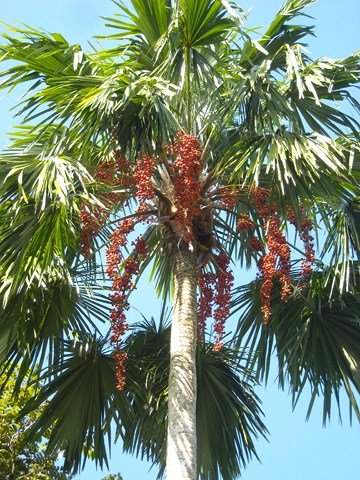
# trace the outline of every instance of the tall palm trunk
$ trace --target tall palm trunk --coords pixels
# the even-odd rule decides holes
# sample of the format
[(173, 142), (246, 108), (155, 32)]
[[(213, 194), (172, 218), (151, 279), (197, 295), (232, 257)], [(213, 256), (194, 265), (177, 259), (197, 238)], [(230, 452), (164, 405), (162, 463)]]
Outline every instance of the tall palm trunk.
[(196, 258), (194, 253), (187, 250), (174, 252), (174, 297), (173, 316), (171, 332), (170, 365), (168, 404), (167, 462), (166, 460), (167, 480), (196, 480), (197, 474), (196, 427), (196, 368), (195, 364), (197, 332), (196, 267)]

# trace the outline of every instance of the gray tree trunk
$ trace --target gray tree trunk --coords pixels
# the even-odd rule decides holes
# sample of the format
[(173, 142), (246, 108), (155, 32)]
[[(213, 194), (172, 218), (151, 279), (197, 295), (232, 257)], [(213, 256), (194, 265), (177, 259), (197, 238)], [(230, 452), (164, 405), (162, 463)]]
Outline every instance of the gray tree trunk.
[(197, 480), (196, 419), (196, 361), (197, 321), (197, 297), (196, 258), (194, 253), (187, 250), (174, 252), (174, 296), (173, 315), (171, 331), (169, 388), (168, 401), (168, 422), (167, 443), (166, 476), (167, 480)]

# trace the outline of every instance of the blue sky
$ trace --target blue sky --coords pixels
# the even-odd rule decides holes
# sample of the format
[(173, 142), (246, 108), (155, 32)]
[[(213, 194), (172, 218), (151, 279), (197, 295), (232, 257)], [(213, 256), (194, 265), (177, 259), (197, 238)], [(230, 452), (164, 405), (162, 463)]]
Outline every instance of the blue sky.
[[(246, 480), (258, 480), (264, 476), (268, 480), (318, 480), (337, 480), (342, 477), (351, 480), (359, 479), (360, 465), (360, 427), (356, 420), (350, 428), (347, 412), (347, 399), (343, 397), (343, 425), (339, 424), (337, 412), (333, 411), (331, 424), (326, 429), (322, 428), (321, 399), (316, 404), (309, 422), (305, 422), (308, 398), (302, 399), (293, 413), (287, 392), (278, 391), (274, 377), (266, 388), (258, 387), (257, 394), (263, 399), (263, 409), (266, 416), (266, 424), (271, 433), (268, 443), (261, 439), (258, 443), (258, 453), (262, 462), (252, 461), (244, 472), (242, 478)], [(61, 32), (70, 42), (80, 43), (86, 51), (86, 43), (92, 36), (104, 34), (106, 30), (101, 16), (108, 16), (116, 11), (116, 6), (109, 0), (61, 0), (57, 2), (46, 0), (12, 0), (2, 2), (0, 20), (12, 24), (18, 21), (53, 32)], [(307, 9), (308, 13), (316, 18), (317, 32), (318, 37), (311, 40), (309, 49), (313, 58), (324, 56), (336, 58), (343, 57), (360, 48), (360, 36), (359, 29), (360, 7), (358, 0), (321, 0)], [(126, 480), (156, 480), (156, 470), (148, 472), (149, 466), (132, 457), (121, 455), (121, 445), (115, 445), (112, 450), (110, 469), (113, 473), (120, 472)], [(244, 10), (252, 9), (246, 25), (252, 27), (266, 25), (282, 4), (282, 0), (238, 0)], [(17, 100), (13, 93), (10, 98), (0, 98), (0, 147), (4, 146), (6, 142), (4, 132), (9, 131), (12, 121), (8, 108)], [(148, 305), (154, 304), (150, 286), (145, 281), (141, 289), (141, 294), (134, 298), (134, 305), (147, 315), (156, 315), (158, 311), (148, 310)], [(76, 480), (100, 480), (107, 472), (96, 471), (90, 461), (85, 470), (78, 476)], [(252, 279), (248, 276), (243, 276), (244, 283)], [(130, 314), (137, 320), (136, 310)]]

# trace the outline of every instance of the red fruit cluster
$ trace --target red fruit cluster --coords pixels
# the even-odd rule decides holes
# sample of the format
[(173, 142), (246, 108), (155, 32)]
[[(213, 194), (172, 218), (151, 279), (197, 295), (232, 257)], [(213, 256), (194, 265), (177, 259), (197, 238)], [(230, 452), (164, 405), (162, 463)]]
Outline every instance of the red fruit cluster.
[(247, 215), (241, 214), (240, 216), (239, 214), (239, 219), (237, 223), (237, 230), (241, 232), (242, 231), (250, 231), (254, 229), (254, 225), (249, 216)]
[(139, 203), (138, 212), (142, 212), (148, 210), (147, 200), (148, 201), (154, 200), (154, 191), (152, 182), (152, 178), (153, 170), (156, 164), (156, 159), (147, 155), (142, 155), (136, 163), (135, 168), (135, 180), (137, 188), (136, 195), (138, 199)]
[[(111, 192), (99, 194), (99, 198), (104, 207), (98, 206), (90, 209), (89, 205), (84, 204), (80, 213), (80, 220), (82, 227), (80, 238), (80, 252), (86, 259), (91, 255), (91, 249), (92, 239), (97, 236), (99, 232), (108, 219), (110, 214), (110, 206), (113, 204), (126, 201), (126, 195), (120, 192), (110, 191)], [(123, 187), (133, 186), (135, 181), (130, 165), (127, 159), (121, 155), (120, 151), (115, 151), (113, 159), (102, 163), (95, 169), (94, 178), (100, 182), (107, 185), (115, 190), (119, 190)]]
[[(127, 327), (125, 312), (129, 307), (128, 296), (135, 286), (133, 279), (139, 274), (140, 263), (147, 255), (147, 246), (143, 239), (139, 238), (134, 245), (134, 251), (125, 261), (121, 252), (127, 241), (127, 237), (134, 227), (134, 221), (121, 221), (118, 228), (111, 237), (110, 244), (106, 254), (107, 260), (107, 267), (106, 272), (112, 282), (113, 293), (109, 296), (113, 307), (110, 314), (112, 329), (111, 343), (115, 346), (115, 358), (117, 366), (117, 382), (120, 389), (124, 387), (125, 359), (119, 348)], [(173, 145), (167, 149), (168, 154), (173, 155), (174, 159), (171, 166), (175, 192), (175, 206), (177, 210), (175, 221), (175, 230), (189, 243), (193, 236), (192, 228), (194, 219), (198, 212), (198, 201), (200, 197), (201, 185), (198, 178), (202, 168), (200, 144), (195, 136), (178, 133)], [(147, 155), (141, 155), (137, 161), (133, 171), (121, 155), (117, 154), (115, 158), (115, 171), (103, 167), (101, 173), (101, 180), (109, 185), (116, 180), (121, 185), (136, 186), (135, 193), (139, 204), (136, 214), (141, 214), (149, 209), (147, 204), (154, 199), (154, 192), (152, 178), (154, 168), (156, 164), (156, 159)], [(120, 175), (124, 171), (128, 171), (128, 178)]]
[(201, 294), (199, 298), (198, 305), (198, 337), (199, 341), (203, 341), (205, 332), (206, 322), (207, 319), (212, 317), (213, 310), (214, 292), (214, 286), (216, 283), (216, 274), (212, 272), (208, 272), (200, 271), (198, 275), (198, 285), (200, 289)]
[[(251, 193), (251, 202), (256, 209), (263, 228), (265, 243), (268, 247), (266, 253), (264, 244), (258, 237), (254, 236), (250, 239), (250, 246), (253, 251), (260, 252), (261, 255), (258, 261), (258, 267), (262, 280), (260, 291), (261, 305), (261, 310), (263, 314), (263, 321), (266, 325), (271, 315), (271, 295), (274, 284), (274, 279), (278, 278), (282, 286), (281, 299), (286, 301), (291, 292), (290, 266), (290, 249), (284, 236), (281, 231), (281, 223), (280, 218), (277, 213), (277, 208), (275, 204), (270, 204), (269, 197), (269, 191), (262, 188), (252, 188)], [(246, 215), (241, 215), (237, 224), (238, 231), (250, 231), (254, 229), (254, 225), (250, 218)]]
[(253, 187), (251, 190), (251, 201), (253, 205), (256, 209), (261, 219), (266, 219), (271, 213), (276, 211), (276, 205), (270, 206), (269, 199), (269, 190), (263, 188), (257, 187)]
[[(132, 168), (129, 161), (123, 156), (119, 150), (115, 150), (114, 153), (114, 159), (104, 162), (97, 167), (94, 174), (94, 178), (111, 187), (115, 190), (119, 190), (123, 187), (135, 186), (135, 181)], [(112, 203), (117, 203), (126, 200), (126, 195), (122, 192), (113, 191), (113, 192), (104, 193), (100, 196), (108, 207)]]
[(106, 272), (109, 277), (112, 281), (112, 290), (115, 292), (109, 296), (113, 307), (110, 314), (112, 333), (111, 342), (115, 347), (114, 353), (116, 361), (116, 370), (117, 386), (123, 385), (122, 379), (124, 375), (124, 365), (125, 357), (118, 347), (120, 342), (128, 327), (126, 321), (126, 317), (123, 311), (128, 308), (127, 299), (127, 293), (124, 289), (124, 282), (122, 276), (119, 272), (119, 264), (123, 261), (122, 248), (126, 245), (128, 234), (134, 230), (134, 220), (125, 220), (119, 223), (117, 230), (114, 231), (110, 239), (110, 244), (106, 252), (107, 267)]
[(250, 242), (250, 246), (253, 251), (259, 252), (263, 252), (264, 250), (264, 245), (262, 241), (256, 236), (255, 235), (251, 237)]
[(115, 362), (116, 368), (115, 377), (117, 390), (121, 391), (125, 389), (126, 384), (125, 380), (126, 366), (127, 355), (118, 348), (114, 350), (113, 357)]
[(311, 219), (307, 218), (306, 212), (304, 207), (305, 206), (301, 205), (298, 211), (298, 215), (296, 216), (293, 210), (288, 205), (288, 219), (291, 224), (298, 230), (300, 239), (301, 239), (304, 245), (305, 257), (302, 261), (301, 266), (301, 276), (304, 278), (309, 275), (312, 271), (312, 266), (315, 260), (314, 238), (311, 233), (313, 227), (313, 223)]
[(176, 198), (175, 205), (177, 209), (176, 216), (176, 230), (182, 233), (186, 242), (189, 243), (193, 240), (193, 222), (199, 211), (199, 200), (201, 195), (202, 187), (199, 178), (203, 165), (201, 160), (202, 152), (200, 144), (197, 138), (193, 135), (187, 134), (180, 132), (176, 138), (173, 147), (168, 149), (168, 153), (173, 153), (176, 157), (173, 163), (173, 167), (175, 175), (175, 192)]
[(221, 192), (221, 203), (224, 208), (229, 211), (233, 210), (238, 201), (239, 190), (233, 188), (225, 187), (224, 187)]
[(290, 271), (291, 267), (290, 260), (290, 249), (283, 234), (280, 230), (280, 220), (277, 214), (272, 214), (267, 223), (267, 229), (266, 233), (268, 252), (261, 257), (258, 263), (258, 267), (263, 279), (263, 282), (260, 289), (260, 294), (262, 305), (261, 309), (264, 316), (263, 321), (266, 325), (271, 315), (271, 295), (274, 278), (278, 277), (282, 286), (281, 299), (285, 302), (291, 293), (291, 284)]
[(117, 277), (118, 273), (118, 268), (123, 259), (122, 249), (127, 243), (127, 238), (130, 233), (134, 230), (134, 219), (126, 219), (119, 222), (116, 230), (111, 234), (109, 246), (106, 251), (106, 259), (107, 267), (106, 272), (110, 279), (113, 280)]
[[(281, 293), (281, 300), (286, 301), (291, 293), (290, 260), (290, 248), (287, 243), (285, 237), (281, 231), (281, 221), (277, 211), (277, 207), (275, 203), (270, 204), (270, 193), (267, 189), (253, 187), (251, 191), (251, 203), (256, 209), (263, 229), (264, 243), (257, 237), (253, 236), (250, 240), (250, 246), (253, 251), (260, 252), (261, 256), (258, 262), (258, 268), (262, 279), (262, 283), (260, 289), (260, 294), (262, 306), (261, 310), (263, 314), (263, 323), (267, 324), (271, 315), (271, 295), (273, 288), (275, 279), (279, 280), (282, 286)], [(298, 229), (300, 238), (304, 243), (305, 253), (305, 257), (302, 263), (302, 276), (304, 277), (310, 273), (312, 269), (312, 264), (315, 258), (313, 238), (310, 233), (312, 229), (312, 221), (307, 218), (304, 207), (300, 207), (297, 216), (289, 206), (288, 209), (288, 221)], [(253, 223), (247, 215), (240, 215), (237, 225), (238, 231), (251, 231), (254, 227)], [(267, 253), (265, 250), (265, 244), (267, 247)]]
[(114, 293), (110, 295), (110, 300), (113, 306), (110, 314), (112, 334), (110, 341), (114, 348), (114, 356), (116, 363), (116, 371), (117, 387), (120, 391), (124, 388), (125, 384), (124, 376), (125, 372), (125, 363), (126, 357), (121, 351), (120, 345), (123, 337), (128, 327), (125, 312), (129, 308), (128, 299), (129, 293), (136, 287), (133, 278), (139, 274), (141, 262), (145, 259), (148, 251), (147, 245), (144, 239), (140, 237), (133, 243), (134, 249), (131, 255), (124, 260), (121, 272), (119, 268), (123, 258), (121, 249), (127, 244), (127, 235), (134, 229), (134, 223), (131, 219), (120, 222), (118, 230), (113, 233), (109, 247), (106, 252), (107, 262), (107, 267), (106, 272), (112, 281), (112, 289)]
[(214, 300), (216, 307), (214, 314), (215, 323), (214, 328), (216, 334), (215, 339), (216, 346), (214, 348), (215, 351), (220, 350), (223, 345), (222, 340), (224, 331), (225, 321), (229, 317), (230, 311), (231, 289), (233, 285), (234, 277), (229, 265), (230, 265), (230, 258), (225, 252), (221, 252), (216, 258), (217, 266), (217, 277), (216, 292)]
[(108, 214), (105, 209), (98, 207), (91, 210), (88, 205), (84, 204), (81, 209), (79, 218), (82, 226), (80, 236), (80, 246), (79, 251), (87, 260), (91, 254), (92, 243), (92, 239), (97, 236), (106, 220), (108, 219)]
[(231, 289), (233, 285), (234, 277), (230, 268), (229, 269), (230, 259), (224, 251), (215, 257), (216, 267), (216, 272), (201, 272), (198, 276), (198, 284), (200, 288), (201, 295), (199, 299), (198, 318), (199, 341), (204, 339), (205, 324), (207, 319), (213, 316), (214, 320), (215, 344), (214, 351), (219, 351), (223, 346), (222, 340), (224, 332), (225, 322), (230, 313), (229, 308), (231, 297)]

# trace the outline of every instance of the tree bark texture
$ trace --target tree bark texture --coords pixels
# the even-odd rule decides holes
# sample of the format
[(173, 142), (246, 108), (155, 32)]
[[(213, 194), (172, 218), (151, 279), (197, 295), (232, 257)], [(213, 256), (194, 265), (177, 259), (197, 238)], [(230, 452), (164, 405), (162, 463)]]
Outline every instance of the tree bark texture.
[(196, 480), (197, 476), (196, 423), (196, 360), (197, 322), (197, 295), (196, 258), (193, 252), (187, 251), (176, 251), (174, 255), (174, 296), (173, 315), (171, 331), (169, 388), (168, 399), (168, 421), (167, 444), (166, 473), (167, 480)]

